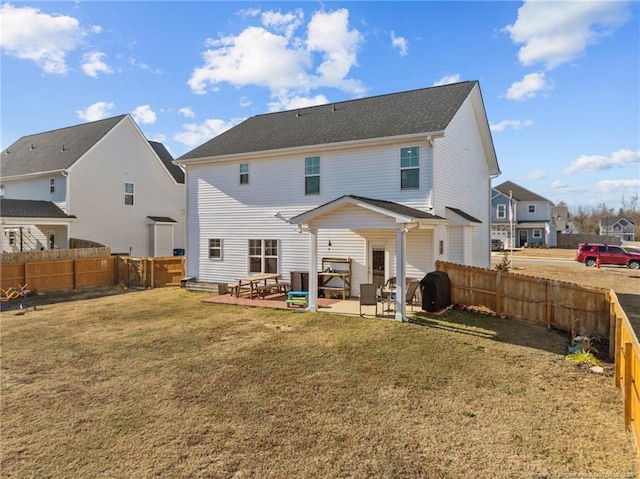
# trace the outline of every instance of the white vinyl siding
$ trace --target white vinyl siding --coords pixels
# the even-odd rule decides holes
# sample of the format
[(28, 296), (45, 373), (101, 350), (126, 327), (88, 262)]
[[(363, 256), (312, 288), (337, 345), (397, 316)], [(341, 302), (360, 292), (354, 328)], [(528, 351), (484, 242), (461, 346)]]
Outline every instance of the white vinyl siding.
[[(184, 228), (186, 217), (184, 195), (184, 185), (176, 183), (157, 158), (148, 142), (140, 132), (131, 118), (125, 117), (88, 152), (69, 169), (68, 184), (68, 195), (69, 213), (78, 218), (70, 223), (69, 233), (70, 237), (95, 241), (110, 247), (113, 253), (130, 253), (135, 256), (153, 256), (148, 216), (169, 217), (176, 221), (173, 227), (173, 248), (185, 249)], [(134, 184), (134, 206), (125, 205), (124, 194), (124, 183)]]
[[(483, 223), (475, 223), (468, 237), (465, 233), (465, 241), (473, 245), (486, 245), (486, 248), (475, 247), (471, 250), (465, 246), (465, 257), (471, 252), (471, 256), (465, 260), (466, 264), (482, 267), (490, 267), (490, 194), (491, 190), (488, 165), (483, 159), (485, 154), (471, 98), (465, 100), (445, 131), (445, 137), (436, 139), (434, 149), (434, 184), (438, 186), (434, 194), (435, 215), (447, 217), (446, 207), (455, 207), (476, 218), (480, 219)], [(454, 257), (459, 254), (449, 245), (449, 256)]]

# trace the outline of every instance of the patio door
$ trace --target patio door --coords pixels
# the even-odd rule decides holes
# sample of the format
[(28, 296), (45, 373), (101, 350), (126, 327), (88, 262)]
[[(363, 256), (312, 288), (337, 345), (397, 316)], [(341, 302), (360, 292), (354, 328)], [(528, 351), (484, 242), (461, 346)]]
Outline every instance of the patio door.
[(372, 282), (378, 287), (382, 287), (385, 282), (385, 249), (383, 248), (373, 247), (371, 251), (372, 278)]

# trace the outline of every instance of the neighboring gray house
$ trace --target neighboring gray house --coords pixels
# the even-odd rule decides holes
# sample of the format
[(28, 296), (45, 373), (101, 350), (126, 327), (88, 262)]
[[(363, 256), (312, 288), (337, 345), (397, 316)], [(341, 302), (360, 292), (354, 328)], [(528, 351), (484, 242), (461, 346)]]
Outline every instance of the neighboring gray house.
[(90, 241), (110, 247), (113, 253), (124, 253), (139, 256), (170, 256), (177, 249), (185, 249), (184, 172), (173, 163), (173, 159), (161, 143), (148, 141), (129, 114), (22, 137), (2, 152), (0, 159), (0, 195), (2, 199), (2, 250), (9, 252), (61, 248), (68, 248), (70, 238)]
[[(554, 204), (545, 198), (510, 181), (507, 181), (493, 188), (491, 200), (491, 237), (502, 240), (507, 248), (514, 247), (524, 247), (542, 243), (549, 247), (556, 247), (557, 217), (562, 217), (562, 210), (555, 210)], [(511, 197), (511, 207), (509, 204)]]
[(258, 273), (279, 273), (287, 280), (292, 272), (305, 271), (309, 273), (309, 310), (317, 311), (317, 272), (322, 268), (322, 258), (349, 258), (351, 282), (350, 294), (358, 297), (361, 283), (383, 284), (389, 277), (397, 277), (396, 319), (405, 319), (404, 277), (421, 278), (435, 269), (435, 261), (442, 260), (490, 268), (490, 181), (500, 173), (478, 81), (472, 81), (254, 116), (175, 160), (186, 169), (188, 222), (187, 275), (204, 282), (235, 282), (237, 278)]
[(619, 238), (623, 241), (635, 241), (635, 224), (632, 219), (625, 217), (619, 217), (607, 216), (600, 219), (599, 225), (600, 227), (600, 235), (609, 236)]

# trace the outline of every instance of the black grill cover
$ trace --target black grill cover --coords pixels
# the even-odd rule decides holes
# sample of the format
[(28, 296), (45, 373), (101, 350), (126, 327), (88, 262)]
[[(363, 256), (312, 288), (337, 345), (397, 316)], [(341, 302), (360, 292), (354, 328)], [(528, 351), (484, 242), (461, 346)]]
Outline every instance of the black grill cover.
[(451, 293), (450, 282), (447, 272), (434, 271), (429, 273), (420, 281), (422, 292), (422, 308), (424, 311), (433, 312), (439, 311), (451, 305)]

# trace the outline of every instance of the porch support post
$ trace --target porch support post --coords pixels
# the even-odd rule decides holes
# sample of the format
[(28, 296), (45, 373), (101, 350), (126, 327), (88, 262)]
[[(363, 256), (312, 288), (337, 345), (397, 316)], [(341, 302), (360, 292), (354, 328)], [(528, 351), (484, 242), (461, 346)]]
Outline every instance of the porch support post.
[(309, 228), (309, 235), (310, 240), (309, 247), (310, 257), (309, 264), (309, 273), (308, 284), (309, 290), (308, 301), (308, 310), (311, 312), (317, 312), (318, 309), (317, 304), (318, 282), (317, 261), (318, 252), (317, 251), (317, 229), (313, 228)]
[(403, 321), (407, 320), (406, 315), (406, 303), (405, 299), (406, 295), (406, 256), (405, 252), (406, 248), (406, 229), (404, 223), (396, 231), (396, 295), (395, 320), (399, 321)]

